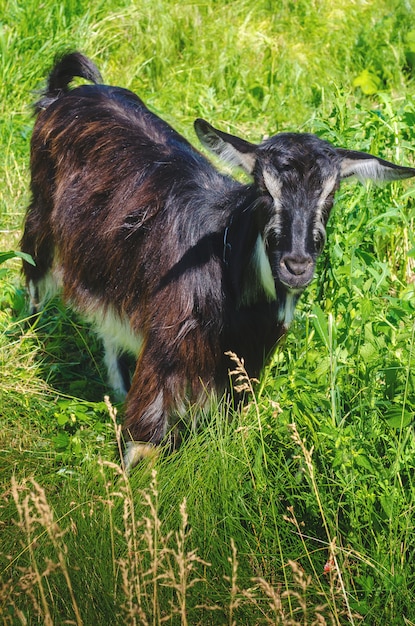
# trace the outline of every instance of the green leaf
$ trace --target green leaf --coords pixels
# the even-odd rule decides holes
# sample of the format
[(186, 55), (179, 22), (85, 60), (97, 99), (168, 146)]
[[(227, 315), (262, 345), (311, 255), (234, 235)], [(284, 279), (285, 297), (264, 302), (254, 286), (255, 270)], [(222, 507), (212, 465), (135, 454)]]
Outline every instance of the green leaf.
[(55, 414), (55, 416), (57, 420), (58, 425), (62, 426), (62, 425), (66, 424), (69, 420), (68, 415), (64, 413), (58, 413), (60, 414)]
[(399, 429), (410, 425), (414, 419), (414, 414), (406, 410), (399, 406), (393, 406), (386, 412), (385, 417), (386, 421), (391, 428), (395, 429)]
[(379, 499), (382, 507), (385, 513), (389, 518), (392, 517), (394, 508), (394, 499), (393, 495), (388, 494), (386, 495), (381, 495)]
[(366, 69), (354, 79), (353, 84), (354, 87), (360, 87), (365, 95), (373, 95), (377, 93), (380, 89), (381, 85), (381, 81), (379, 77), (375, 74), (371, 72), (367, 69)]
[(65, 433), (60, 433), (52, 439), (53, 442), (56, 450), (61, 451), (68, 449), (68, 448), (70, 444), (70, 436)]
[(326, 315), (318, 304), (315, 304), (312, 309), (313, 314), (314, 318), (313, 320), (315, 328), (323, 343), (328, 347), (329, 345), (329, 331), (327, 319)]
[(360, 454), (355, 457), (355, 461), (357, 465), (369, 471), (369, 472), (373, 472), (373, 468), (367, 456)]
[(364, 361), (367, 363), (374, 361), (378, 358), (378, 350), (377, 346), (370, 342), (365, 342), (360, 348), (360, 354)]
[(19, 258), (23, 259), (30, 264), (34, 266), (35, 266), (35, 263), (33, 259), (30, 255), (20, 251), (10, 251), (6, 252), (0, 252), (0, 264), (1, 264), (13, 258)]

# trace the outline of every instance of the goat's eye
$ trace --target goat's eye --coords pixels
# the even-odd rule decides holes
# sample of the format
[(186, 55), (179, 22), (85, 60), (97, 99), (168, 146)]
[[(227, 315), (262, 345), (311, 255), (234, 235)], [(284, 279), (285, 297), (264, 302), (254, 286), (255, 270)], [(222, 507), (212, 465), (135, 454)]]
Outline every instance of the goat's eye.
[(326, 218), (327, 220), (328, 218), (334, 203), (335, 195), (335, 190), (333, 190), (327, 197), (324, 203), (323, 212)]

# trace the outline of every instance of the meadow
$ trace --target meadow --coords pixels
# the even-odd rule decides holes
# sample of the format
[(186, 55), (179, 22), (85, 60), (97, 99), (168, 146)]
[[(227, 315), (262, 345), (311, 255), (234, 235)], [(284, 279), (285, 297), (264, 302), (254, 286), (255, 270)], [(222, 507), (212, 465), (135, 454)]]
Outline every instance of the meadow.
[(127, 478), (118, 461), (122, 408), (109, 400), (101, 347), (88, 327), (56, 300), (36, 320), (29, 318), (18, 253), (23, 217), (29, 198), (29, 145), (33, 122), (31, 106), (57, 54), (79, 48), (96, 62), (107, 82), (129, 88), (197, 146), (192, 120), (201, 116), (217, 127), (253, 141), (280, 131), (312, 132), (338, 146), (367, 151), (404, 165), (415, 164), (415, 8), (412, 0), (228, 0), (61, 0), (0, 0), (0, 620), (1, 624), (158, 625), (358, 624), (399, 626), (415, 624), (415, 445), (414, 426), (415, 404), (415, 184), (412, 180), (379, 187), (343, 184), (330, 219), (327, 242), (314, 282), (301, 299), (288, 338), (274, 355), (259, 382), (250, 381), (237, 361), (239, 382), (250, 390), (249, 406), (236, 414), (222, 402), (201, 416), (198, 431), (189, 432), (178, 452), (147, 459)]

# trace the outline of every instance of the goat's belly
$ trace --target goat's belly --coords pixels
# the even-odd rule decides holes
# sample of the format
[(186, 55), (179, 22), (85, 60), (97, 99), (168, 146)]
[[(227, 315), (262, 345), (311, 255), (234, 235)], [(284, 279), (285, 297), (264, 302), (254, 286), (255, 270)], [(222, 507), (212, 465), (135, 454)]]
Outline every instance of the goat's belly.
[(57, 262), (37, 285), (43, 305), (49, 299), (55, 295), (63, 292), (64, 298), (69, 307), (75, 310), (92, 325), (105, 344), (110, 341), (119, 353), (127, 352), (137, 357), (141, 350), (143, 343), (143, 337), (140, 331), (136, 331), (132, 328), (129, 317), (125, 314), (119, 314), (114, 306), (98, 297), (81, 285), (73, 285), (69, 287), (65, 283), (63, 269)]
[(103, 343), (104, 349), (104, 359), (108, 374), (108, 380), (110, 385), (114, 390), (118, 398), (123, 399), (126, 395), (128, 391), (129, 385), (120, 365), (120, 356), (125, 353), (129, 353), (137, 359), (142, 349), (144, 338), (142, 332), (133, 330), (130, 320), (127, 315), (119, 314), (111, 305), (105, 304), (95, 301), (91, 298), (86, 310), (84, 307), (76, 307), (93, 326)]
[(32, 306), (41, 307), (53, 296), (63, 292), (64, 298), (68, 306), (79, 313), (93, 328), (103, 342), (104, 350), (104, 359), (108, 372), (109, 383), (119, 397), (124, 397), (128, 390), (125, 379), (120, 368), (119, 357), (127, 352), (137, 359), (143, 347), (143, 333), (133, 328), (129, 317), (125, 314), (119, 313), (114, 306), (98, 297), (83, 286), (73, 284), (69, 287), (65, 282), (63, 268), (56, 262), (49, 272), (35, 285), (28, 285), (31, 292)]

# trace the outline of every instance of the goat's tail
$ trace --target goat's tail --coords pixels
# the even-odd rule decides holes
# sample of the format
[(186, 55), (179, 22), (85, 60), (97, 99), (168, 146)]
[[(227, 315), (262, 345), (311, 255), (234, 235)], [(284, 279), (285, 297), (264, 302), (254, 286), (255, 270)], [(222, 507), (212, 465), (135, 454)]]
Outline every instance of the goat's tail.
[(42, 97), (35, 103), (35, 112), (38, 113), (42, 110), (47, 108), (53, 102), (69, 91), (69, 85), (74, 77), (79, 77), (96, 84), (102, 82), (102, 78), (100, 72), (92, 61), (82, 54), (78, 52), (72, 52), (66, 54), (56, 62), (49, 76), (46, 90), (43, 92)]

